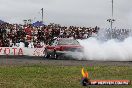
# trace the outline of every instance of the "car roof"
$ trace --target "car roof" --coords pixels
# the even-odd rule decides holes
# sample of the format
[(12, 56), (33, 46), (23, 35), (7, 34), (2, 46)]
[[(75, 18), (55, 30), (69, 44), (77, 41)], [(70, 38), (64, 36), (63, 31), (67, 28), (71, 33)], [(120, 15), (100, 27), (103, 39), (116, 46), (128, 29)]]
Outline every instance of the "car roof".
[(77, 39), (69, 38), (57, 38), (57, 40), (69, 40), (67, 39), (72, 40), (72, 39), (75, 40)]

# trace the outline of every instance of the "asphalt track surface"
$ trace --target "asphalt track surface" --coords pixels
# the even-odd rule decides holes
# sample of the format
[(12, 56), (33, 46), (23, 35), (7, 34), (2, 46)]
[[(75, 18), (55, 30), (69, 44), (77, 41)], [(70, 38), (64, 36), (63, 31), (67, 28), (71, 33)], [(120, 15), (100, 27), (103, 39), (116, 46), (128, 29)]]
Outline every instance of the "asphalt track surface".
[(87, 66), (91, 65), (89, 66), (94, 65), (92, 66), (96, 65), (111, 66), (132, 66), (132, 62), (114, 61), (94, 61), (86, 60), (88, 61), (84, 60), (86, 61), (82, 60), (84, 61), (78, 60), (57, 60), (49, 59), (41, 57), (36, 57), (20, 56), (0, 56), (0, 65), (35, 65), (33, 64), (37, 65), (35, 64), (50, 65), (65, 66)]

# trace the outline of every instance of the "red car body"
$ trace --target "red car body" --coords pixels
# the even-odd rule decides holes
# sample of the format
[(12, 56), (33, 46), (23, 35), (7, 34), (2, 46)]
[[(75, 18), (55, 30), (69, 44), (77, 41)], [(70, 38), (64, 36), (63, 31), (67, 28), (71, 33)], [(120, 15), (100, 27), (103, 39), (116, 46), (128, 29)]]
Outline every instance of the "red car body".
[(64, 38), (59, 38), (55, 40), (52, 44), (53, 45), (46, 46), (47, 52), (50, 52), (50, 55), (56, 55), (57, 57), (68, 52), (68, 51), (75, 52), (82, 52), (83, 48), (79, 43), (78, 41), (74, 39)]
[(58, 45), (56, 46), (47, 46), (47, 49), (51, 50), (62, 51), (66, 51), (73, 48), (77, 49), (81, 49), (82, 47), (78, 45)]

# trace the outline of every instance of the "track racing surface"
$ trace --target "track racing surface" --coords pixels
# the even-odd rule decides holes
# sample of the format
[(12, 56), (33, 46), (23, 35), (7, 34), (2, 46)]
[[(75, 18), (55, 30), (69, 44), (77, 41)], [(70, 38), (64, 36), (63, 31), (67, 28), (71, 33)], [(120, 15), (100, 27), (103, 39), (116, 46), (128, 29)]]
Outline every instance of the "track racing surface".
[(128, 61), (130, 62), (126, 61), (127, 62), (119, 61), (102, 61), (86, 60), (81, 60), (83, 61), (79, 60), (69, 60), (71, 59), (67, 60), (65, 59), (64, 61), (63, 59), (59, 60), (49, 59), (41, 57), (35, 57), (19, 56), (14, 56), (16, 57), (12, 56), (1, 56), (0, 59), (0, 65), (28, 65), (26, 64), (30, 65), (37, 64), (50, 65), (65, 66), (82, 66), (93, 65), (91, 66), (96, 65), (101, 65), (106, 66), (104, 65), (109, 66), (132, 66), (132, 62)]

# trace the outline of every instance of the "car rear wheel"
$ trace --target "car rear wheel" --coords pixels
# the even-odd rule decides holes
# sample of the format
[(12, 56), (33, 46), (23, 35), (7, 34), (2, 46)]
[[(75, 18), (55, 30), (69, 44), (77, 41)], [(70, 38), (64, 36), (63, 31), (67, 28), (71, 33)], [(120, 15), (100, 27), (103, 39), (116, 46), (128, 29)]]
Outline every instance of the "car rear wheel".
[(57, 59), (58, 57), (57, 52), (56, 54), (56, 50), (55, 49), (52, 53), (51, 57), (53, 58), (51, 59)]

